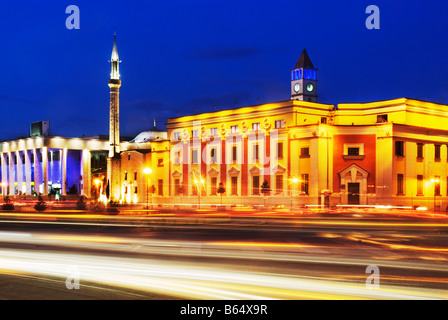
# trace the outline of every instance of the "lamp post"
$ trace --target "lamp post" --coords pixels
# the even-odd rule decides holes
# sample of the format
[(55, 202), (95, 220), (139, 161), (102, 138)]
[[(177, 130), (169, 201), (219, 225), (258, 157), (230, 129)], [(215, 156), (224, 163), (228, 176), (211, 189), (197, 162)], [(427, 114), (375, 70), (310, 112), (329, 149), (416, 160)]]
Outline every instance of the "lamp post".
[(434, 185), (434, 191), (433, 206), (433, 211), (435, 212), (436, 196), (436, 183), (439, 183), (439, 178), (432, 178), (431, 181)]
[(145, 167), (143, 171), (147, 178), (146, 189), (146, 203), (147, 201), (146, 207), (147, 211), (149, 208), (149, 176), (152, 172), (152, 169), (148, 167)]
[(293, 191), (294, 185), (298, 183), (300, 180), (297, 178), (293, 178), (289, 179), (289, 180), (292, 185), (291, 186), (290, 192), (291, 200), (291, 209), (292, 211), (293, 203)]
[(98, 197), (97, 201), (99, 201), (100, 197), (99, 186), (100, 181), (99, 179), (95, 179), (94, 182), (96, 186)]
[(197, 179), (194, 180), (195, 183), (198, 191), (198, 209), (200, 209), (200, 205), (201, 189), (201, 184), (205, 183), (204, 182), (204, 181), (201, 177), (199, 180)]
[(5, 192), (7, 184), (3, 182), (2, 184), (1, 182), (2, 190), (2, 195), (5, 196), (6, 194), (6, 192)]

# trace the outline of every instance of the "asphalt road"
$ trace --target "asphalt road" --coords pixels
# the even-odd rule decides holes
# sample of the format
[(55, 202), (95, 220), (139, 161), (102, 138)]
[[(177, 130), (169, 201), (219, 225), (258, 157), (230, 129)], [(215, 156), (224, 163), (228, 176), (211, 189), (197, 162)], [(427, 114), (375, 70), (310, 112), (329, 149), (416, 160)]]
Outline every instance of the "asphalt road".
[[(263, 300), (268, 299), (293, 300), (308, 299), (448, 299), (448, 219), (441, 217), (429, 217), (378, 212), (354, 211), (341, 214), (293, 214), (263, 213), (258, 215), (213, 213), (205, 214), (153, 214), (133, 216), (108, 216), (68, 214), (0, 214), (0, 299), (108, 299), (154, 300), (175, 299)], [(67, 289), (67, 279), (78, 279), (79, 289)]]

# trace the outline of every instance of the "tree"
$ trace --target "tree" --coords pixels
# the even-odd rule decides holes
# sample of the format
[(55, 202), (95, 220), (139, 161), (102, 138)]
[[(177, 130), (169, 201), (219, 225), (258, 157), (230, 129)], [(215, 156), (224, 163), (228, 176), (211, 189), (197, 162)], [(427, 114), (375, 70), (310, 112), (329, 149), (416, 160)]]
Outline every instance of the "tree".
[(270, 186), (267, 180), (265, 180), (261, 186), (260, 189), (262, 190), (259, 190), (263, 193), (264, 197), (264, 206), (266, 206), (265, 204), (267, 195), (271, 192)]
[(222, 205), (222, 196), (226, 191), (226, 190), (223, 183), (221, 182), (220, 181), (219, 186), (217, 190), (217, 193), (221, 195), (221, 207)]

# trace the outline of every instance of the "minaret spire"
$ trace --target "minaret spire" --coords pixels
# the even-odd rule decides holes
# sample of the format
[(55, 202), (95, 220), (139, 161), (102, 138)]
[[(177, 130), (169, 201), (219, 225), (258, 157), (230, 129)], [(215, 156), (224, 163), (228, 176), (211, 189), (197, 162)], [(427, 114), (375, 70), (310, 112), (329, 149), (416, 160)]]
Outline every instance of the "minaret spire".
[(114, 32), (114, 37), (113, 48), (111, 58), (111, 72), (108, 84), (110, 88), (110, 97), (109, 144), (109, 152), (107, 174), (108, 172), (108, 184), (110, 188), (110, 197), (116, 201), (120, 199), (121, 195), (120, 182), (120, 142), (119, 119), (119, 88), (121, 87), (121, 83), (119, 71), (119, 60), (116, 39), (116, 35)]
[(111, 56), (111, 61), (110, 59), (111, 65), (111, 72), (110, 79), (111, 79), (120, 80), (119, 67), (120, 60), (119, 59), (117, 46), (116, 39), (116, 33), (114, 33), (114, 37), (113, 48)]

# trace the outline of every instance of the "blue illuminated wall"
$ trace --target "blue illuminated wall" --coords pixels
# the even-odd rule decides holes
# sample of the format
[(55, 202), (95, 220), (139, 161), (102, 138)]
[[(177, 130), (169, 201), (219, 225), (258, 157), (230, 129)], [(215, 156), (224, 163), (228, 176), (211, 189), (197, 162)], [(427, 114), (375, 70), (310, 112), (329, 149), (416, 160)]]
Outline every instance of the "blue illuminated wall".
[(316, 80), (317, 78), (317, 70), (313, 69), (296, 69), (291, 71), (291, 81), (303, 79), (312, 80)]

